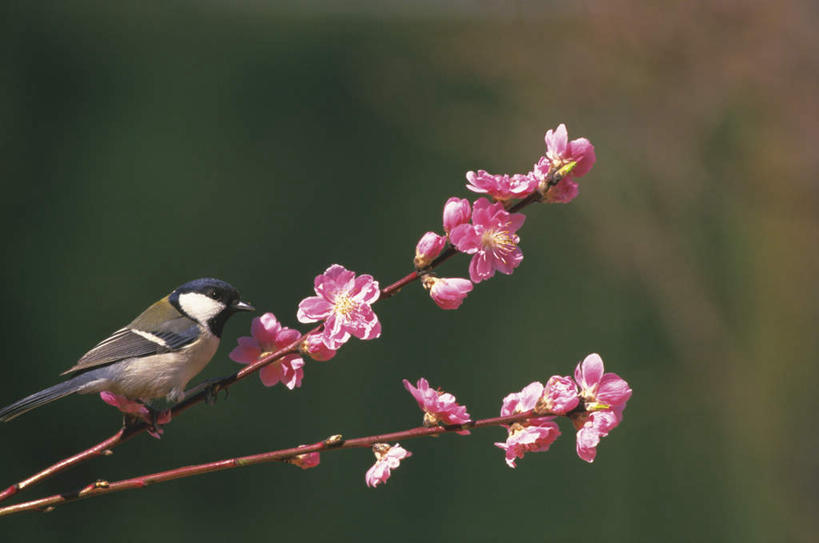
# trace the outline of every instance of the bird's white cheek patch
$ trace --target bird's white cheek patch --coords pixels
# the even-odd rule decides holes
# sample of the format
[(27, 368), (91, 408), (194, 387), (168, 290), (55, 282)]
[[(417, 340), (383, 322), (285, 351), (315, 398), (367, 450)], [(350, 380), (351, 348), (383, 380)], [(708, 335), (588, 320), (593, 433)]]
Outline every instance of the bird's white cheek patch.
[(179, 305), (186, 314), (203, 324), (217, 315), (227, 307), (222, 303), (202, 294), (190, 292), (179, 295)]

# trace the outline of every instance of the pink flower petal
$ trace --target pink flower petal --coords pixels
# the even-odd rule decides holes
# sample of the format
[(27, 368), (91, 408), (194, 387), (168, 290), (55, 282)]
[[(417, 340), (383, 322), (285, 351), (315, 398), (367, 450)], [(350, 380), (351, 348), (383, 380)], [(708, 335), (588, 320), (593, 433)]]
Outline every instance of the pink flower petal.
[(275, 345), (276, 349), (284, 348), (294, 343), (301, 337), (301, 333), (297, 330), (285, 327), (284, 326), (278, 333), (275, 339)]
[(229, 358), (239, 363), (248, 364), (253, 362), (258, 359), (262, 352), (258, 342), (253, 338), (245, 336), (238, 338), (238, 345), (229, 353)]
[(581, 177), (590, 171), (596, 160), (595, 150), (592, 144), (585, 138), (578, 138), (570, 142), (568, 148), (568, 153), (574, 161), (578, 161), (571, 173), (571, 177)]
[(379, 298), (380, 292), (379, 283), (373, 279), (372, 275), (363, 274), (355, 279), (353, 287), (349, 294), (354, 301), (366, 304), (372, 304)]
[(463, 224), (454, 228), (450, 233), (450, 240), (458, 251), (468, 254), (472, 254), (478, 251), (481, 247), (480, 237), (471, 224)]
[(565, 156), (568, 142), (568, 136), (565, 124), (561, 123), (555, 131), (548, 130), (545, 136), (546, 150), (559, 156)]
[(631, 396), (632, 392), (627, 382), (614, 373), (607, 373), (602, 376), (597, 392), (597, 401), (613, 406), (621, 406), (625, 404)]
[(486, 252), (482, 251), (473, 256), (470, 262), (469, 269), (470, 280), (474, 283), (478, 283), (494, 276), (495, 270), (489, 256)]
[(325, 319), (332, 313), (333, 307), (326, 299), (316, 296), (303, 299), (299, 305), (297, 315), (298, 322), (307, 323), (314, 322)]
[(269, 312), (253, 319), (251, 325), (251, 334), (261, 345), (273, 345), (277, 334), (281, 328), (281, 325), (273, 314)]
[(598, 386), (602, 378), (604, 367), (601, 357), (597, 353), (592, 353), (585, 358), (577, 367), (575, 371), (575, 379), (581, 388), (581, 395), (586, 391), (596, 394)]
[(446, 201), (443, 212), (443, 224), (445, 232), (448, 234), (456, 227), (469, 222), (471, 215), (471, 205), (467, 199), (460, 199), (456, 197), (451, 197)]

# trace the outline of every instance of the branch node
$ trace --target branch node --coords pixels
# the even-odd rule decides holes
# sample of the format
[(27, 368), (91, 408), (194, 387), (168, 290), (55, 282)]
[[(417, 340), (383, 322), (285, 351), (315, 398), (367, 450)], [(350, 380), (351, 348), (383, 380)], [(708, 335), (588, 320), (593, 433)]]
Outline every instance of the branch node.
[(339, 446), (343, 444), (344, 440), (342, 434), (336, 434), (330, 436), (323, 441), (325, 447), (330, 448)]

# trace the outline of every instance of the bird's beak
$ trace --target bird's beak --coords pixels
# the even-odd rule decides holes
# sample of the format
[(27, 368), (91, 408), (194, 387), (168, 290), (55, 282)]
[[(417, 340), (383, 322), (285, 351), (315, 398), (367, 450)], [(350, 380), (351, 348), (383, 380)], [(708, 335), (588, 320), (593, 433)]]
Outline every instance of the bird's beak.
[(255, 308), (251, 305), (245, 302), (241, 301), (238, 301), (231, 306), (234, 311), (255, 311)]

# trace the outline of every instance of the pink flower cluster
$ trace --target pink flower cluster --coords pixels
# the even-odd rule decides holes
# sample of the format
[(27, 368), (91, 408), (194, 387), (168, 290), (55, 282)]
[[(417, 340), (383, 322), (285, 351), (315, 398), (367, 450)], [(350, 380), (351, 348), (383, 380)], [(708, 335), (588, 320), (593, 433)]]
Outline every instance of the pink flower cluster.
[[(587, 139), (581, 138), (569, 141), (565, 124), (560, 124), (557, 129), (547, 131), (545, 136), (546, 152), (527, 174), (491, 174), (483, 170), (466, 172), (468, 190), (491, 197), (494, 203), (483, 196), (471, 204), (468, 200), (455, 197), (449, 198), (444, 205), (443, 218), (444, 236), (434, 232), (426, 232), (417, 244), (414, 262), (417, 269), (423, 271), (445, 250), (447, 239), (456, 251), (472, 255), (469, 267), (470, 283), (478, 283), (494, 276), (496, 271), (509, 275), (522, 263), (523, 254), (519, 246), (520, 239), (517, 233), (525, 221), (525, 215), (518, 213), (510, 213), (511, 200), (526, 198), (539, 191), (541, 201), (553, 203), (567, 203), (577, 196), (578, 186), (574, 179), (587, 174), (596, 160), (593, 147)], [(466, 284), (466, 279), (454, 278), (437, 279), (427, 273), (422, 283), (435, 303), (443, 309), (457, 309), (472, 288)]]
[(614, 373), (604, 373), (603, 361), (598, 354), (594, 353), (587, 356), (575, 369), (575, 379), (580, 387), (580, 396), (585, 406), (585, 412), (574, 419), (577, 431), (577, 453), (584, 461), (593, 462), (596, 456), (596, 450), (601, 438), (607, 436), (610, 431), (620, 424), (626, 404), (633, 393), (627, 382)]
[[(464, 424), (470, 422), (470, 416), (465, 406), (459, 405), (452, 394), (430, 388), (428, 381), (422, 377), (417, 382), (415, 387), (408, 380), (404, 379), (403, 384), (405, 388), (415, 399), (419, 407), (424, 413), (424, 426)], [(462, 435), (469, 435), (468, 429), (457, 432)]]
[[(530, 412), (535, 415), (550, 415), (528, 419), (525, 423), (515, 423), (507, 427), (508, 432), (507, 441), (494, 444), (504, 450), (507, 464), (514, 468), (516, 459), (523, 458), (525, 453), (545, 451), (560, 434), (557, 425), (553, 421), (553, 415), (566, 415), (571, 417), (577, 429), (577, 454), (584, 460), (591, 463), (596, 455), (596, 448), (601, 439), (620, 423), (625, 406), (632, 393), (627, 382), (614, 373), (603, 373), (603, 361), (598, 354), (590, 354), (576, 367), (574, 381), (569, 377), (552, 376), (545, 385), (539, 382), (531, 383), (518, 393), (512, 393), (505, 398), (501, 410), (501, 416)], [(576, 410), (582, 401), (582, 410)]]
[[(555, 203), (568, 203), (576, 197), (579, 191), (578, 184), (573, 180), (583, 176), (590, 171), (596, 159), (593, 145), (585, 137), (569, 141), (566, 127), (561, 123), (556, 130), (548, 130), (545, 136), (545, 141), (547, 149), (546, 155), (541, 158), (529, 174), (538, 181), (538, 189), (546, 202)], [(552, 187), (550, 176), (560, 177), (559, 181)]]

